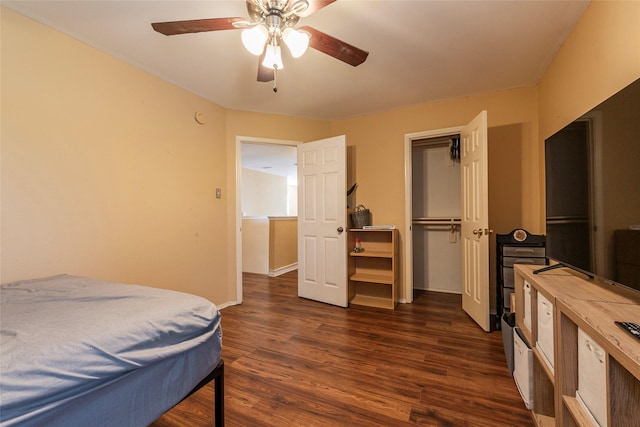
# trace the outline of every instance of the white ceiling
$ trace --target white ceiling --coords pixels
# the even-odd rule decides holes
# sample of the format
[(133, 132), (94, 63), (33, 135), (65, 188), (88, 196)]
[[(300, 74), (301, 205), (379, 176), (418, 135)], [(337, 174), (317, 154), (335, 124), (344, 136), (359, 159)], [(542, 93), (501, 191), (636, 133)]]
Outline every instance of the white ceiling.
[(243, 168), (254, 170), (260, 172), (287, 177), (289, 185), (297, 185), (297, 150), (295, 146), (276, 144), (242, 143), (242, 149), (241, 156)]
[(2, 0), (2, 4), (33, 18), (227, 108), (329, 120), (374, 113), (442, 99), (536, 84), (566, 37), (588, 5), (588, 1), (544, 0), (474, 1), (392, 0), (339, 0), (301, 20), (298, 25), (308, 25), (371, 53), (366, 62), (355, 68), (312, 49), (299, 59), (284, 56), (285, 66), (278, 74), (278, 93), (272, 92), (272, 83), (256, 82), (257, 58), (248, 53), (241, 44), (240, 31), (232, 30), (171, 36), (167, 37), (152, 30), (151, 22), (226, 17), (247, 17), (245, 1), (156, 1), (152, 0), (62, 1), (12, 1)]

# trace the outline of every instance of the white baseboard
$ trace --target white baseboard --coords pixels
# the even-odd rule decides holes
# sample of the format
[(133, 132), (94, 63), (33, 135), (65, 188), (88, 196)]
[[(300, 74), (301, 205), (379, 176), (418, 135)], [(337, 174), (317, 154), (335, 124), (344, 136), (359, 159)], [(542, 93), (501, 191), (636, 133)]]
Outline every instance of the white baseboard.
[(460, 290), (448, 288), (439, 288), (435, 287), (421, 288), (415, 287), (414, 290), (424, 291), (435, 292), (453, 294), (462, 294), (462, 291)]
[(273, 270), (269, 269), (268, 276), (271, 277), (276, 277), (285, 273), (296, 270), (298, 268), (298, 264), (297, 262), (287, 266), (281, 267), (277, 269)]
[(216, 306), (219, 308), (217, 309), (221, 310), (228, 307), (238, 305), (240, 304), (236, 301), (231, 301), (229, 302), (224, 303)]

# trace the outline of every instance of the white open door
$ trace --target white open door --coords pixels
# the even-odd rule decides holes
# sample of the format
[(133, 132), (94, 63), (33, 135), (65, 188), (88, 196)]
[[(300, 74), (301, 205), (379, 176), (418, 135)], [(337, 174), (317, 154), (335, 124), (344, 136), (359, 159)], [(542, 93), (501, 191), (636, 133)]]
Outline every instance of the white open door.
[(348, 307), (346, 232), (347, 222), (346, 199), (346, 136), (340, 136), (298, 145), (298, 296), (343, 307)]
[(462, 305), (464, 310), (486, 331), (490, 331), (489, 258), (488, 194), (487, 145), (487, 112), (483, 111), (461, 130), (462, 213), (461, 224), (462, 250), (462, 272), (463, 280)]

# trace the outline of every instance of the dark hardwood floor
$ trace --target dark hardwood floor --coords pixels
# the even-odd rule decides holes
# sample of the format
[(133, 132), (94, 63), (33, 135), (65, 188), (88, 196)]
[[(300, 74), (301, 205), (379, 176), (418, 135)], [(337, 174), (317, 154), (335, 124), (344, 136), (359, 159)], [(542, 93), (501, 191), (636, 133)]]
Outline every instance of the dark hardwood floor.
[[(244, 274), (244, 303), (222, 309), (223, 355), (225, 362), (225, 426), (406, 426), (415, 425), (438, 426), (533, 426), (531, 418), (507, 369), (500, 332), (485, 333), (461, 310), (461, 296), (429, 292), (417, 292), (414, 304), (400, 304), (395, 311), (354, 306), (346, 309), (297, 298), (297, 272), (274, 278), (251, 274)], [(213, 426), (213, 388), (210, 384), (151, 424), (155, 427)]]

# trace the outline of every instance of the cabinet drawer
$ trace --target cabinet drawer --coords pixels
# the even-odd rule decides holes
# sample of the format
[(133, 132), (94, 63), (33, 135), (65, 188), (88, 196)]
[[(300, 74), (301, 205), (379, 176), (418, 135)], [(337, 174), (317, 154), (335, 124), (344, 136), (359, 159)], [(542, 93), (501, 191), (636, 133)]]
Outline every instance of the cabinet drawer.
[(515, 264), (523, 264), (544, 265), (546, 261), (546, 258), (538, 258), (516, 257), (503, 257), (503, 267), (511, 267)]
[(503, 256), (508, 257), (545, 257), (545, 247), (537, 247), (515, 246), (503, 246)]

